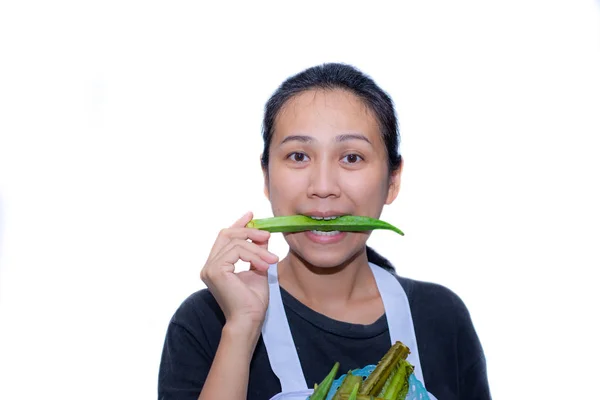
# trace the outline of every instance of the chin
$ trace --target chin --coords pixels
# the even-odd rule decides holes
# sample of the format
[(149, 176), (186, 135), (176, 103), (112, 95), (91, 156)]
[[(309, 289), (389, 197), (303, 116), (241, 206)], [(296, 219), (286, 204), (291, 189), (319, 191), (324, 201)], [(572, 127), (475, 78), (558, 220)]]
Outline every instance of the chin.
[(301, 260), (311, 267), (327, 269), (342, 268), (357, 258), (360, 254), (360, 249), (355, 249), (343, 251), (334, 251), (330, 250), (312, 251), (308, 249), (304, 251), (299, 251), (296, 249), (292, 249), (295, 255)]

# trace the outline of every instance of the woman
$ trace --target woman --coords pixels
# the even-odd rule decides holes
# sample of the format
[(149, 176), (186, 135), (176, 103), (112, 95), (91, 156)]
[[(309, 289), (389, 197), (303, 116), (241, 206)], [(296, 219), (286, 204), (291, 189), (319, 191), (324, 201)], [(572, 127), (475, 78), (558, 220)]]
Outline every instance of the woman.
[[(312, 387), (326, 376), (335, 361), (340, 361), (340, 374), (377, 363), (395, 340), (400, 340), (412, 350), (408, 360), (415, 366), (415, 376), (424, 384), (432, 399), (490, 399), (484, 354), (466, 307), (454, 293), (441, 286), (398, 276), (388, 261), (366, 245), (370, 232), (304, 232), (284, 234), (289, 247), (289, 253), (281, 260), (267, 249), (270, 233), (244, 227), (254, 216), (248, 213), (219, 233), (200, 275), (208, 287), (187, 298), (175, 313), (168, 327), (159, 373), (159, 399), (234, 399), (265, 400), (273, 398), (306, 399)], [(283, 83), (265, 105), (262, 164), (265, 191), (275, 216), (301, 214), (317, 218), (327, 218), (348, 214), (379, 218), (383, 207), (392, 203), (399, 193), (402, 160), (398, 152), (399, 135), (393, 101), (369, 78), (351, 66), (340, 64), (327, 64), (306, 70)], [(234, 265), (239, 259), (251, 263), (250, 271), (234, 273)]]

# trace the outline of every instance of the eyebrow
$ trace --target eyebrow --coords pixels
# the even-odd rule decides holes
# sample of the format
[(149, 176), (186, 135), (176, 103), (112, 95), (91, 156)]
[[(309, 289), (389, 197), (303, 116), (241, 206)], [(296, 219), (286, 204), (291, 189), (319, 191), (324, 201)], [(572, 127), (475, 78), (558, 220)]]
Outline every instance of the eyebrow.
[[(365, 136), (361, 134), (357, 134), (353, 133), (354, 134), (344, 134), (336, 136), (335, 141), (339, 143), (352, 140), (360, 140), (365, 141), (370, 144), (372, 144), (370, 140)], [(291, 135), (286, 137), (281, 141), (280, 145), (289, 142), (296, 141), (304, 143), (310, 143), (315, 141), (313, 137), (305, 135)]]

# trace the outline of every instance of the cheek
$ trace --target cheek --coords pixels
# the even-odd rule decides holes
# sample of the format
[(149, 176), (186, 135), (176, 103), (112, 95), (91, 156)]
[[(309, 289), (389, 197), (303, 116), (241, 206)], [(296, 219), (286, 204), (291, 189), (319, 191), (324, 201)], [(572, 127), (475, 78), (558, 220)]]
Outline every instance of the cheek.
[(362, 209), (371, 211), (371, 210), (377, 210), (380, 208), (380, 204), (384, 203), (387, 196), (388, 187), (385, 181), (385, 177), (378, 174), (370, 173), (360, 177), (354, 176), (353, 179), (349, 179), (345, 180), (344, 191), (348, 196), (354, 200), (354, 203)]
[(281, 169), (278, 173), (277, 168), (273, 168), (273, 172), (270, 176), (270, 200), (274, 209), (280, 211), (285, 211), (286, 207), (289, 207), (293, 205), (293, 199), (297, 198), (302, 194), (306, 184), (302, 180), (300, 174), (287, 174), (282, 172)]
[(384, 175), (373, 171), (366, 170), (359, 175), (356, 174), (344, 180), (345, 184), (344, 186), (348, 188), (348, 190), (356, 194), (362, 194), (363, 196), (367, 194), (378, 197), (386, 195), (387, 187)]

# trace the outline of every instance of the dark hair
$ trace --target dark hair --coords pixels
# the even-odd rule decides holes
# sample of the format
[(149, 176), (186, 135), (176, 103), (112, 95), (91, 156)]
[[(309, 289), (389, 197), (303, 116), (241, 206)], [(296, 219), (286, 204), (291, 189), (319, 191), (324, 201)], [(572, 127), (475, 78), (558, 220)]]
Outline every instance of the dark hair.
[[(375, 83), (371, 78), (352, 66), (340, 63), (327, 63), (317, 66), (311, 67), (289, 78), (283, 82), (266, 103), (263, 121), (263, 132), (264, 148), (261, 161), (263, 168), (267, 168), (269, 160), (269, 150), (273, 134), (274, 124), (278, 114), (285, 103), (294, 96), (312, 89), (346, 89), (362, 100), (365, 104), (376, 116), (387, 151), (389, 172), (396, 170), (401, 165), (401, 156), (398, 150), (400, 138), (397, 119), (393, 101), (390, 96)], [(373, 249), (367, 246), (367, 257), (369, 261), (391, 272), (396, 271), (391, 263)]]
[(377, 118), (386, 148), (388, 157), (388, 164), (390, 172), (400, 167), (401, 157), (398, 150), (400, 138), (397, 119), (393, 101), (388, 94), (379, 87), (371, 78), (352, 66), (340, 63), (327, 63), (309, 68), (289, 78), (280, 85), (267, 102), (265, 106), (263, 122), (263, 133), (264, 147), (261, 162), (264, 169), (268, 166), (269, 158), (269, 150), (273, 134), (274, 124), (278, 114), (285, 103), (294, 96), (303, 92), (314, 89), (346, 89), (361, 99)]

